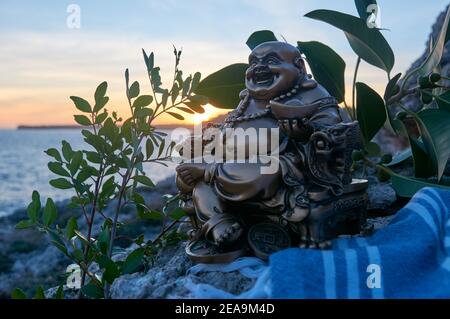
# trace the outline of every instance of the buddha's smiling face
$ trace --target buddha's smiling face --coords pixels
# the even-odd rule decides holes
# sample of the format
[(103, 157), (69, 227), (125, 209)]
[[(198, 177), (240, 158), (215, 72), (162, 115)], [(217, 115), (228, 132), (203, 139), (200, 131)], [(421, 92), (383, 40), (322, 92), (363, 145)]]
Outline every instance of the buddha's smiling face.
[(275, 42), (267, 42), (255, 47), (249, 57), (249, 67), (246, 72), (246, 87), (251, 97), (261, 100), (269, 100), (290, 90), (303, 78), (305, 73), (304, 64), (299, 51), (291, 45), (286, 43), (273, 41)]

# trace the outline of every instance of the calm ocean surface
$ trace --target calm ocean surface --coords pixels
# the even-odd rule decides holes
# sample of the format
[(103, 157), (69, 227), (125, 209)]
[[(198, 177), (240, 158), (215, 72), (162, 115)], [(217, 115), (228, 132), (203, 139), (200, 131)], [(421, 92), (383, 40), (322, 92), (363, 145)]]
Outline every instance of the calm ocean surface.
[[(83, 145), (82, 135), (80, 131), (75, 129), (68, 129), (66, 130), (59, 129), (55, 130), (0, 130), (0, 216), (10, 214), (19, 208), (26, 207), (30, 201), (33, 190), (38, 190), (43, 198), (50, 197), (56, 200), (61, 200), (74, 196), (70, 190), (57, 190), (51, 187), (47, 182), (51, 179), (56, 178), (56, 176), (48, 170), (47, 165), (51, 158), (44, 153), (46, 149), (53, 147), (60, 149), (61, 141), (65, 140), (69, 142), (75, 150), (81, 149)], [(174, 168), (175, 164), (169, 163), (169, 167), (157, 164), (151, 164), (144, 166), (147, 174), (155, 182), (160, 181), (174, 174)]]

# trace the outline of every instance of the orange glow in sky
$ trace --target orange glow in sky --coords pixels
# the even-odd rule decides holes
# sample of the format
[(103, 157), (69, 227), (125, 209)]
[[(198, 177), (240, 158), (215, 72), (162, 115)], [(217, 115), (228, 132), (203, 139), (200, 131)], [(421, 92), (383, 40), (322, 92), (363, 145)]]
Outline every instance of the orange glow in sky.
[[(229, 1), (181, 1), (135, 0), (132, 7), (126, 2), (112, 1), (106, 5), (104, 1), (79, 0), (81, 24), (79, 28), (72, 28), (65, 22), (68, 16), (66, 3), (57, 1), (0, 1), (0, 128), (14, 128), (19, 125), (74, 125), (73, 114), (79, 114), (69, 97), (73, 95), (82, 97), (92, 102), (95, 89), (100, 82), (107, 81), (110, 101), (106, 107), (109, 111), (116, 111), (124, 118), (129, 116), (128, 104), (125, 95), (124, 72), (127, 67), (130, 71), (130, 83), (137, 80), (141, 85), (141, 94), (151, 94), (141, 49), (155, 53), (155, 66), (160, 66), (163, 87), (170, 89), (173, 76), (173, 45), (182, 50), (181, 65), (184, 77), (199, 71), (203, 78), (229, 64), (247, 61), (250, 50), (245, 43), (251, 33), (257, 30), (267, 29), (291, 43), (298, 41), (319, 41), (333, 48), (346, 62), (345, 76), (347, 104), (351, 105), (351, 86), (356, 60), (356, 56), (342, 32), (326, 24), (303, 17), (305, 13), (317, 9), (332, 9), (355, 15), (356, 11), (353, 1), (308, 0), (254, 1), (243, 0)], [(389, 30), (383, 33), (395, 53), (395, 64), (390, 76), (406, 70), (426, 49), (424, 45), (436, 17), (449, 2), (445, 0), (426, 1), (410, 0), (407, 5), (416, 9), (403, 11), (405, 4), (400, 1), (380, 1), (382, 9), (381, 26)], [(357, 80), (366, 83), (382, 95), (387, 82), (386, 72), (362, 62), (360, 67)], [(179, 111), (186, 119), (185, 124), (202, 122), (229, 111), (206, 106), (204, 114), (192, 115)], [(175, 124), (180, 122), (168, 114), (158, 119), (155, 124)]]

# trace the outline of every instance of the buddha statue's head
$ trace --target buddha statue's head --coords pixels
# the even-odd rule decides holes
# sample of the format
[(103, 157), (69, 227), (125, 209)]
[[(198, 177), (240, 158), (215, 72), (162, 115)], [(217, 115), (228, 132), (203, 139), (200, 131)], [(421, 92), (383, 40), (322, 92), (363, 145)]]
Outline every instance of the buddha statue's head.
[(304, 62), (298, 49), (290, 44), (276, 41), (262, 43), (254, 48), (249, 56), (249, 66), (246, 72), (246, 87), (251, 97), (255, 99), (264, 100), (268, 100), (287, 92), (302, 80), (306, 75)]

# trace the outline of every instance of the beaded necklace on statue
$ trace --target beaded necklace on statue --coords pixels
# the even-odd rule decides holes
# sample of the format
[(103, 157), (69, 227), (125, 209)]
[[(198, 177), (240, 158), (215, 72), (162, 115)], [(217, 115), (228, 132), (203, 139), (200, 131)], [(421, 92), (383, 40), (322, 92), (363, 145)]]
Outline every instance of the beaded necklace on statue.
[[(249, 106), (250, 98), (249, 94), (247, 93), (242, 102), (233, 112), (230, 112), (229, 116), (225, 120), (224, 128), (230, 128), (234, 127), (235, 123), (245, 122), (248, 121), (264, 117), (271, 113), (270, 104), (266, 105), (266, 109), (258, 112), (243, 115)], [(296, 94), (300, 86), (297, 84), (290, 91), (285, 94), (283, 94), (272, 99), (272, 101), (279, 101), (285, 99), (286, 97), (290, 97)]]

